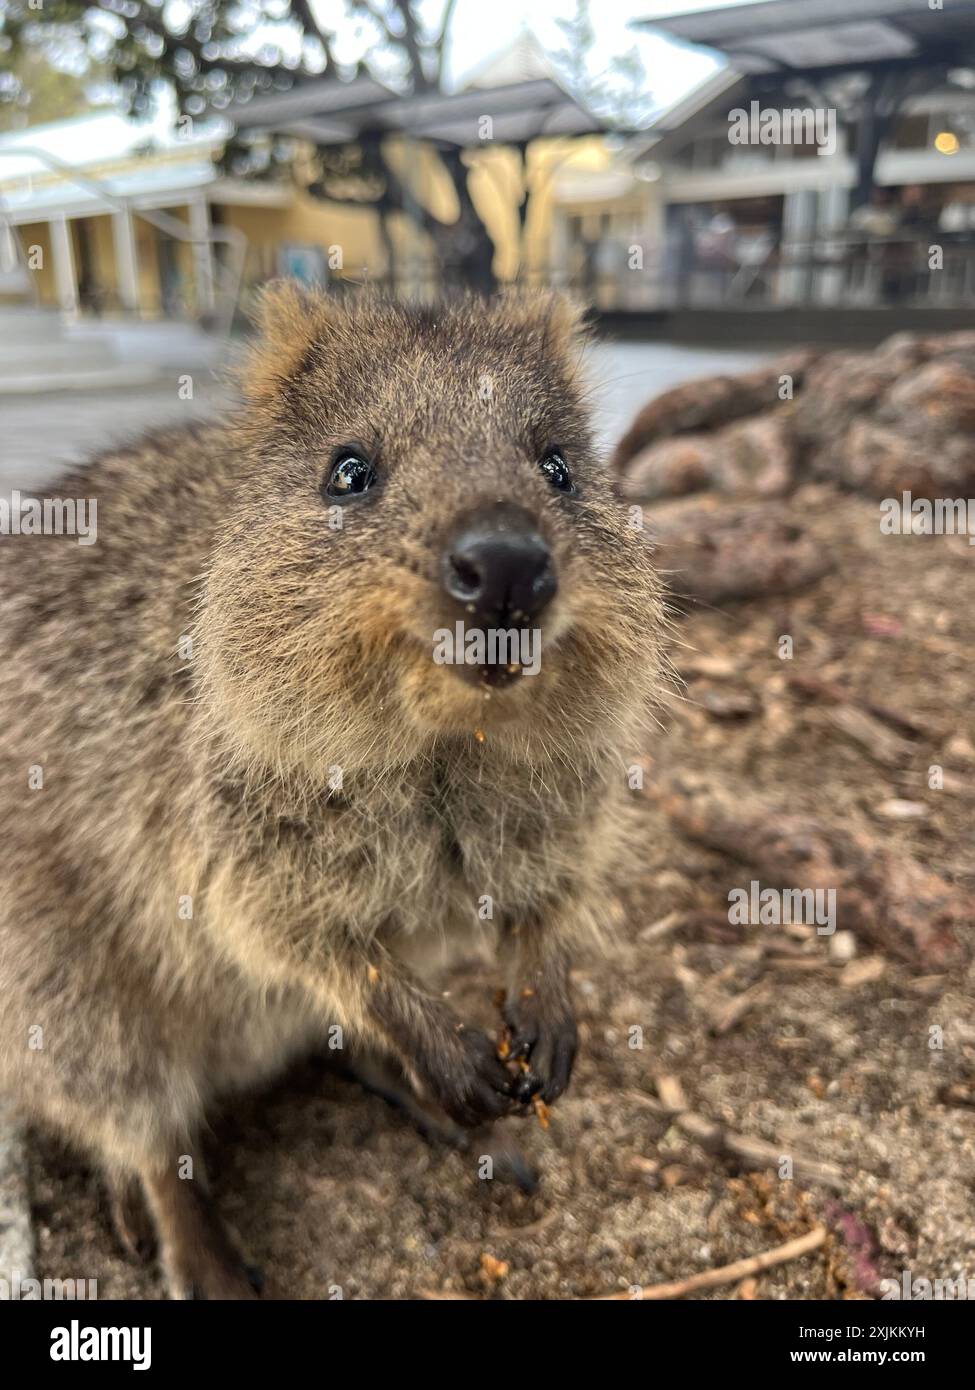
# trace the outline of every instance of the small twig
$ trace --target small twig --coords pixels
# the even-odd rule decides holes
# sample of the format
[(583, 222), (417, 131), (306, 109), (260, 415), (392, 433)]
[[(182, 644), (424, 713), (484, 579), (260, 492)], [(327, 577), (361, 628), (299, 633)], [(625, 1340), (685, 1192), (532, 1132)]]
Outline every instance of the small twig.
[(783, 1245), (725, 1266), (705, 1271), (676, 1282), (659, 1284), (643, 1289), (636, 1295), (628, 1291), (599, 1296), (598, 1301), (657, 1301), (677, 1299), (694, 1292), (737, 1282), (776, 1266), (795, 1260), (820, 1247), (825, 1241), (827, 1233), (825, 1226), (817, 1226), (812, 1231)]
[(670, 1114), (673, 1122), (688, 1138), (716, 1156), (730, 1156), (751, 1169), (779, 1168), (784, 1157), (791, 1158), (793, 1172), (797, 1178), (839, 1190), (844, 1187), (844, 1177), (840, 1166), (804, 1157), (791, 1152), (786, 1145), (773, 1143), (751, 1136), (739, 1135), (721, 1124), (689, 1109), (680, 1082), (673, 1076), (657, 1075), (656, 1084), (661, 1106)]
[(670, 913), (639, 931), (638, 939), (645, 941), (657, 940), (667, 936), (684, 925), (690, 916), (689, 912), (677, 910)]
[(732, 1030), (758, 1002), (767, 995), (767, 987), (764, 981), (759, 982), (735, 996), (722, 1002), (713, 1012), (711, 1020), (711, 1032), (716, 1036), (723, 1036)]
[(787, 1145), (771, 1143), (751, 1136), (743, 1136), (730, 1131), (721, 1125), (693, 1112), (686, 1111), (675, 1118), (675, 1123), (687, 1136), (712, 1153), (729, 1155), (748, 1167), (761, 1169), (770, 1168), (778, 1169), (784, 1157), (790, 1157), (794, 1174), (797, 1178), (839, 1190), (844, 1186), (843, 1174), (838, 1166), (789, 1153)]
[(522, 1226), (500, 1226), (495, 1229), (492, 1234), (499, 1237), (510, 1238), (527, 1238), (540, 1234), (559, 1217), (561, 1213), (559, 1207), (553, 1207), (539, 1219), (529, 1224)]

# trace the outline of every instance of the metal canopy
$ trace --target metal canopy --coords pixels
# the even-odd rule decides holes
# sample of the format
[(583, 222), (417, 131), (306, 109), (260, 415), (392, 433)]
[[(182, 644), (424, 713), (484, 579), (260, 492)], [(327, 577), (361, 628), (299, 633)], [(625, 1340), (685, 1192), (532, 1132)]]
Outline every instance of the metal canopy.
[(242, 131), (261, 130), (303, 138), (322, 146), (355, 142), (365, 135), (397, 133), (463, 147), (481, 144), (480, 120), (487, 115), (492, 121), (491, 140), (502, 143), (518, 143), (542, 136), (575, 136), (603, 130), (602, 122), (585, 111), (552, 80), (545, 78), (447, 95), (438, 92), (401, 97), (370, 78), (358, 78), (349, 84), (330, 79), (312, 82), (286, 92), (265, 95), (225, 108), (220, 114)]
[(943, 9), (932, 9), (922, 0), (767, 0), (755, 3), (634, 21), (637, 27), (661, 30), (671, 37), (720, 51), (740, 73), (759, 73), (860, 67), (901, 61), (940, 60), (959, 65), (975, 59), (975, 0), (950, 0)]
[(359, 77), (349, 82), (341, 82), (334, 79), (322, 79), (300, 84), (288, 90), (255, 96), (247, 101), (235, 103), (221, 110), (219, 114), (241, 128), (256, 127), (271, 121), (276, 129), (281, 122), (313, 115), (346, 115), (394, 98), (395, 93), (372, 78)]

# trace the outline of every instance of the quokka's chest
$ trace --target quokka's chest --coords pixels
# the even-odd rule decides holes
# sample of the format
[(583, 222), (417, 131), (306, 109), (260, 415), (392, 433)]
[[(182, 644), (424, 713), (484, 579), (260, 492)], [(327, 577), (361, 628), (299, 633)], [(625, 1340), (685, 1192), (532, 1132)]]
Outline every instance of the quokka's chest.
[(515, 792), (509, 796), (495, 787), (486, 795), (458, 794), (438, 788), (417, 794), (349, 802), (330, 822), (315, 847), (322, 852), (323, 870), (348, 903), (358, 905), (362, 921), (394, 923), (397, 929), (410, 934), (435, 922), (441, 930), (517, 917), (540, 900), (559, 878), (568, 859), (563, 848), (569, 822), (554, 818), (542, 794)]

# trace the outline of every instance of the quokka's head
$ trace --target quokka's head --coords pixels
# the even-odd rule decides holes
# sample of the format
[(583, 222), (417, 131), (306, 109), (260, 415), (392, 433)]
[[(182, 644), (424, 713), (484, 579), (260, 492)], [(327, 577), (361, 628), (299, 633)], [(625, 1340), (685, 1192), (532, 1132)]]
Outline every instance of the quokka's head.
[(558, 761), (612, 744), (659, 681), (660, 592), (638, 516), (613, 496), (608, 475), (594, 445), (579, 364), (583, 337), (578, 311), (560, 296), (546, 292), (419, 307), (365, 295), (340, 304), (281, 281), (264, 293), (258, 340), (242, 373), (246, 408), (232, 441), (240, 453), (238, 496), (217, 540), (201, 609), (200, 633), (207, 694), (244, 749), (270, 764), (320, 775), (329, 767), (389, 766), (458, 740), (487, 742), (513, 753)]

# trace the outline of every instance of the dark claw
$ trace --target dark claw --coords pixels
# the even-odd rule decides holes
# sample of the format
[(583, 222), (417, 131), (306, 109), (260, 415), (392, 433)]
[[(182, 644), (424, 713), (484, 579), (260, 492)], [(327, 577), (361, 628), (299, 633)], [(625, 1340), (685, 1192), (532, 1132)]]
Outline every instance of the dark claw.
[(549, 1074), (549, 1079), (542, 1092), (542, 1100), (547, 1104), (553, 1103), (566, 1089), (569, 1083), (577, 1049), (577, 1038), (574, 1028), (570, 1034), (565, 1034), (559, 1038), (555, 1046), (555, 1053)]
[(509, 1055), (511, 1059), (523, 1059), (530, 1064), (530, 1070), (515, 1078), (513, 1094), (518, 1103), (529, 1104), (537, 1094), (547, 1104), (554, 1102), (567, 1089), (577, 1048), (577, 1033), (574, 1021), (569, 1016), (546, 1020), (543, 999), (535, 994), (528, 997), (520, 996), (510, 1000), (503, 1013), (512, 1033)]
[(534, 1096), (541, 1090), (544, 1084), (543, 1078), (529, 1071), (518, 1077), (515, 1084), (514, 1094), (517, 1101), (523, 1104), (529, 1104)]
[(527, 1059), (538, 1042), (538, 1031), (523, 1031), (512, 1037), (510, 1056), (515, 1059), (523, 1057)]

